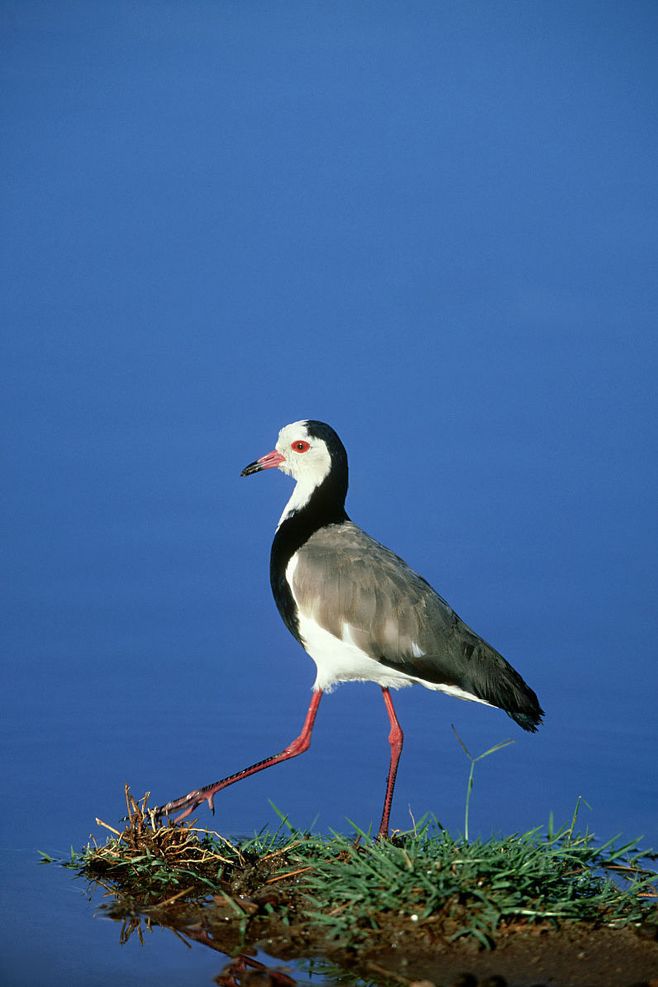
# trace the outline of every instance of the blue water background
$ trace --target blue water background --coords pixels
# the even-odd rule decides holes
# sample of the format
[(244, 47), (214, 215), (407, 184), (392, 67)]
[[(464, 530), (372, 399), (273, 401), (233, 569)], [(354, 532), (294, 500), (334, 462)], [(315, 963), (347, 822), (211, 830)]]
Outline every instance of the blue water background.
[[(299, 732), (314, 676), (312, 663), (283, 628), (270, 596), (267, 567), (271, 535), (291, 486), (278, 472), (240, 480), (241, 466), (273, 448), (279, 426), (307, 416), (336, 426), (351, 454), (351, 517), (417, 568), (476, 630), (497, 646), (537, 690), (548, 716), (537, 736), (525, 735), (506, 715), (413, 688), (395, 698), (406, 737), (392, 820), (400, 828), (429, 811), (453, 831), (461, 830), (468, 764), (449, 727), (453, 722), (474, 754), (512, 736), (516, 744), (478, 765), (471, 829), (486, 836), (569, 818), (580, 794), (590, 802), (581, 819), (604, 838), (620, 832), (658, 845), (656, 674), (656, 425), (658, 9), (652, 3), (310, 3), (21, 2), (3, 3), (4, 306), (3, 407), (5, 424), (3, 641), (2, 982), (9, 987), (68, 984), (207, 984), (222, 964), (205, 949), (186, 950), (169, 934), (119, 948), (117, 926), (95, 919), (83, 885), (62, 871), (36, 865), (37, 849), (64, 855), (123, 814), (123, 783), (162, 802), (279, 750)], [(386, 714), (376, 687), (351, 684), (326, 697), (309, 754), (222, 793), (213, 825), (234, 836), (278, 823), (270, 799), (299, 826), (344, 830), (378, 823), (388, 758)]]

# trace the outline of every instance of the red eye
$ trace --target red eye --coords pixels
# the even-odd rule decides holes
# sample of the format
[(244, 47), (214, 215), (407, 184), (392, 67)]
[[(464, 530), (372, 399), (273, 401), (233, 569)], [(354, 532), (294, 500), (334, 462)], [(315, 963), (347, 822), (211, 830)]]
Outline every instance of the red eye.
[(298, 453), (304, 453), (309, 450), (310, 446), (309, 442), (302, 440), (298, 440), (293, 442), (291, 446), (292, 450)]

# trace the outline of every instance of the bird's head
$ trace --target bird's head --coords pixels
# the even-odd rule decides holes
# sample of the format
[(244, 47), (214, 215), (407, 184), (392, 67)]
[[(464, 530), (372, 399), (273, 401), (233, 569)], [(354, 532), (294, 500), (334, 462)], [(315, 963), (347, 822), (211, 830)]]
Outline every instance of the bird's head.
[(280, 430), (276, 446), (272, 451), (246, 466), (240, 475), (245, 476), (268, 469), (277, 468), (305, 486), (311, 488), (319, 487), (335, 468), (339, 473), (347, 472), (347, 457), (345, 449), (336, 432), (327, 424), (313, 420), (303, 420), (285, 426)]

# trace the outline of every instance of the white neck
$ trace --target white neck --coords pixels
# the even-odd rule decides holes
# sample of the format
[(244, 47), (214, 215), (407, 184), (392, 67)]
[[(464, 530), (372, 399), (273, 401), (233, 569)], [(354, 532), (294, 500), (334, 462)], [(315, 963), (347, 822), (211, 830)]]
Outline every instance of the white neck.
[(318, 485), (310, 476), (301, 478), (297, 482), (294, 488), (291, 496), (284, 509), (277, 526), (277, 530), (285, 520), (293, 514), (302, 509), (308, 502)]

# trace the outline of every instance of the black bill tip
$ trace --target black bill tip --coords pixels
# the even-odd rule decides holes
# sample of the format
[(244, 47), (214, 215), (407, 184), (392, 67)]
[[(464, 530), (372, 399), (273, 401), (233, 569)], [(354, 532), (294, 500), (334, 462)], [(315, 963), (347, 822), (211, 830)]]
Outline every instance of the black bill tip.
[(241, 472), (240, 475), (242, 477), (251, 475), (258, 472), (262, 470), (262, 464), (257, 460), (247, 465)]

